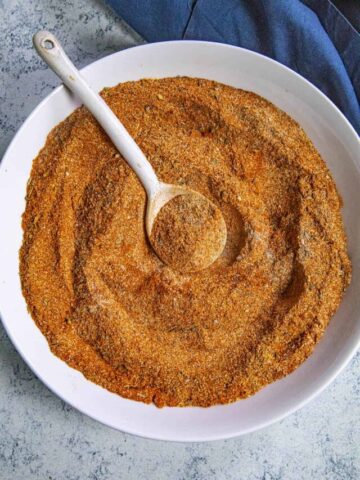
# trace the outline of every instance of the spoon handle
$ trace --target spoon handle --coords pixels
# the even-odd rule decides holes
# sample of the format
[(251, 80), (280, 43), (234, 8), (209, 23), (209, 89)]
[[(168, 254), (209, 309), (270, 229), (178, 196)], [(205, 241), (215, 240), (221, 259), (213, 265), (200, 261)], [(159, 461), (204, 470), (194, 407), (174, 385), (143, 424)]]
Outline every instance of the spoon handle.
[(88, 84), (73, 64), (64, 51), (59, 41), (54, 35), (47, 31), (40, 31), (33, 36), (33, 43), (39, 55), (60, 78), (63, 82), (82, 102), (98, 121), (129, 165), (135, 172), (147, 192), (149, 198), (159, 190), (160, 183), (151, 165), (144, 154), (117, 117), (103, 99)]

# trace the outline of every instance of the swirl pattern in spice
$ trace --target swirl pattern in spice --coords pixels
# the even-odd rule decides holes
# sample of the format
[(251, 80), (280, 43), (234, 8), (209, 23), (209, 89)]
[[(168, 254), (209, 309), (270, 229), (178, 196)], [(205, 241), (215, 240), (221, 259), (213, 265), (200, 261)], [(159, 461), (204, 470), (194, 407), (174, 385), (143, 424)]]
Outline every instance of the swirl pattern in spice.
[(305, 133), (291, 118), (264, 99), (254, 94), (207, 80), (184, 78), (169, 78), (125, 83), (104, 91), (103, 96), (144, 151), (162, 181), (186, 186), (201, 193), (221, 209), (226, 222), (227, 243), (221, 257), (207, 269), (193, 273), (181, 273), (162, 263), (149, 245), (144, 229), (145, 193), (138, 180), (90, 114), (83, 107), (77, 110), (51, 132), (44, 147), (34, 162), (28, 186), (26, 209), (23, 219), (24, 239), (20, 255), (20, 270), (23, 292), (33, 318), (47, 339), (52, 352), (94, 382), (125, 397), (162, 406), (207, 406), (230, 402), (250, 396), (266, 385), (290, 373), (310, 355), (340, 303), (352, 275), (341, 216), (341, 202), (329, 170)]

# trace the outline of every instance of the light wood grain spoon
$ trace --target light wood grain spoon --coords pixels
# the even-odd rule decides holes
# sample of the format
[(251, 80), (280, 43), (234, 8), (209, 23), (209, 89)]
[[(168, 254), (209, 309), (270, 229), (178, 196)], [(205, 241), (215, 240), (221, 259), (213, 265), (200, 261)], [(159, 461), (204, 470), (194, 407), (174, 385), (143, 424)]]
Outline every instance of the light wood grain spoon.
[[(155, 220), (161, 209), (175, 198), (181, 196), (192, 196), (192, 200), (197, 199), (204, 205), (204, 198), (209, 206), (209, 211), (215, 212), (216, 222), (211, 224), (213, 231), (208, 234), (201, 233), (204, 242), (209, 239), (208, 244), (204, 245), (200, 242), (191, 249), (192, 261), (180, 263), (185, 267), (179, 269), (185, 271), (194, 271), (201, 270), (209, 266), (219, 257), (226, 243), (227, 233), (226, 225), (223, 217), (217, 206), (201, 194), (186, 187), (164, 183), (158, 179), (151, 165), (139, 147), (121, 122), (102, 98), (88, 84), (67, 56), (57, 38), (48, 31), (40, 31), (34, 35), (33, 40), (34, 45), (39, 55), (60, 78), (63, 82), (82, 102), (98, 121), (122, 156), (137, 175), (147, 194), (147, 202), (145, 218), (145, 226), (148, 238), (154, 250), (164, 263), (169, 264), (169, 257), (162, 255), (162, 250), (151, 235)], [(184, 252), (183, 246), (170, 245), (170, 250)]]

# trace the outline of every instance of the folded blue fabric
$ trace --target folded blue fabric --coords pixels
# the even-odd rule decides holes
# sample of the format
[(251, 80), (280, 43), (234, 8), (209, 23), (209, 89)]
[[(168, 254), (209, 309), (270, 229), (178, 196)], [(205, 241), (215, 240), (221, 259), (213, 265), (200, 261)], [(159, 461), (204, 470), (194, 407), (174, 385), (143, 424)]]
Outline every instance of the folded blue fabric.
[(360, 36), (329, 0), (161, 0), (107, 0), (115, 11), (147, 41), (160, 41), (176, 39), (189, 39), (206, 40), (237, 45), (266, 55), (286, 65), (301, 74), (325, 93), (341, 109), (360, 135)]

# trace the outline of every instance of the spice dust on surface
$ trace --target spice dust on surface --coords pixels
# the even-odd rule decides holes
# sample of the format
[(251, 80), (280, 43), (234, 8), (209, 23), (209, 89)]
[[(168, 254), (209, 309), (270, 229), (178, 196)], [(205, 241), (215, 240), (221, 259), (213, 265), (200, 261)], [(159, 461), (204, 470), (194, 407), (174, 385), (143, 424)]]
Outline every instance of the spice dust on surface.
[(266, 385), (289, 374), (310, 355), (340, 303), (352, 275), (341, 215), (341, 202), (329, 170), (305, 133), (290, 117), (260, 96), (207, 80), (178, 77), (125, 83), (103, 91), (102, 95), (144, 152), (162, 181), (186, 186), (202, 194), (220, 208), (226, 223), (227, 242), (221, 255), (209, 268), (193, 273), (181, 273), (163, 263), (150, 247), (144, 228), (146, 195), (136, 176), (86, 109), (80, 108), (52, 130), (43, 148), (34, 162), (27, 190), (26, 209), (23, 218), (24, 239), (20, 254), (20, 272), (23, 292), (33, 319), (47, 339), (52, 352), (94, 382), (124, 397), (163, 406), (207, 406), (232, 402), (250, 396)]

